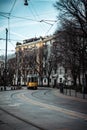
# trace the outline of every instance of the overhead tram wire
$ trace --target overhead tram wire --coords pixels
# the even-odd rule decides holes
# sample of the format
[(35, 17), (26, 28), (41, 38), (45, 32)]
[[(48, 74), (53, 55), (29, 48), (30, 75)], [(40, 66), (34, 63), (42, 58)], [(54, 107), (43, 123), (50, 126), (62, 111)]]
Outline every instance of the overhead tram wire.
[[(45, 35), (47, 34), (47, 32), (49, 32), (51, 29), (53, 25), (54, 27), (53, 22), (56, 22), (54, 24), (58, 21), (54, 20), (49, 20), (45, 19), (47, 20), (44, 19), (39, 21), (34, 19), (31, 19), (26, 17), (22, 17), (11, 15), (9, 16), (15, 18), (19, 19), (32, 21), (37, 22), (41, 22), (39, 23), (43, 22), (47, 24), (51, 25), (50, 29), (47, 30), (49, 31), (47, 31)], [(34, 14), (33, 15), (34, 17)]]
[[(45, 23), (52, 26), (48, 30), (46, 33), (48, 33), (57, 21), (56, 20), (45, 20), (45, 19), (39, 21), (41, 23), (42, 22), (42, 23)], [(37, 11), (34, 9), (37, 17), (38, 16), (39, 19), (40, 19), (38, 14)], [(44, 26), (46, 31), (46, 27)], [(39, 2), (42, 2), (43, 0)], [(32, 5), (33, 6), (33, 5)], [(44, 24), (43, 24), (44, 25)], [(46, 35), (46, 34), (45, 34)]]
[(10, 42), (12, 46), (15, 47), (15, 46), (11, 41), (10, 39), (9, 44)]
[(7, 18), (9, 17), (0, 13), (0, 16)]
[(9, 13), (11, 15), (12, 12), (15, 6), (17, 0), (14, 0), (14, 2), (11, 9)]
[(47, 35), (49, 31), (50, 31), (57, 21), (58, 20), (46, 20), (44, 19), (39, 22), (43, 22), (50, 25), (52, 26), (47, 30), (48, 31), (44, 34)]
[[(39, 23), (43, 22), (52, 26), (54, 24), (51, 22), (58, 22), (55, 20), (46, 20), (48, 19), (44, 20), (46, 19), (39, 20), (35, 20), (36, 18), (35, 19), (31, 19), (24, 17), (15, 16), (10, 14), (10, 17), (21, 19), (26, 20), (38, 22), (41, 22)], [(10, 18), (4, 15), (1, 16), (8, 18)], [(33, 14), (34, 18), (35, 17), (37, 16)], [(9, 13), (8, 12), (8, 14), (9, 14)], [(0, 15), (1, 15), (1, 14), (0, 13)], [(39, 15), (38, 14), (38, 16), (39, 16)], [(51, 27), (50, 26), (50, 28), (51, 28)]]
[[(11, 40), (10, 37), (10, 17), (15, 6), (17, 0), (14, 0), (14, 2), (9, 13), (5, 12), (0, 12), (0, 16), (4, 17), (8, 19), (8, 31), (9, 29), (8, 33), (9, 31), (9, 37), (8, 41), (13, 45), (10, 40)], [(6, 40), (6, 39), (5, 38), (5, 40)]]
[(55, 20), (49, 20), (45, 19), (47, 20), (43, 19), (41, 20), (31, 19), (26, 17), (22, 17), (18, 16), (10, 15), (11, 19), (12, 17), (15, 18), (25, 20), (33, 21), (38, 22), (42, 23), (40, 22), (43, 22), (51, 25), (53, 24), (48, 22), (58, 22)]
[(15, 47), (13, 43), (10, 41), (16, 41), (18, 40), (14, 40), (10, 39), (10, 19), (12, 15), (12, 12), (14, 8), (17, 1), (18, 0), (14, 0), (14, 2), (11, 9), (9, 13), (8, 25), (9, 33), (9, 40), (8, 38), (9, 42), (9, 43), (11, 43), (11, 45)]
[[(39, 16), (35, 8), (34, 7), (32, 3), (30, 0), (31, 4), (30, 5), (32, 6), (32, 9), (30, 8), (30, 6), (28, 6), (30, 11), (30, 9), (35, 19), (36, 19), (36, 21), (41, 22), (37, 20), (37, 19), (40, 19)], [(45, 30), (45, 28), (43, 28), (43, 26), (40, 24), (40, 26), (42, 30)], [(33, 11), (32, 11), (33, 8)]]
[(42, 20), (39, 22), (43, 22), (52, 26), (54, 24), (52, 23), (46, 22), (46, 20)]
[(22, 17), (11, 15), (9, 16), (11, 17), (19, 19), (32, 21), (39, 22), (39, 21), (34, 19), (30, 19), (26, 17)]
[[(53, 20), (41, 20), (39, 21), (37, 20), (37, 17), (39, 18), (39, 15), (36, 13), (36, 10), (33, 8), (33, 10), (35, 10), (35, 14), (34, 14), (34, 11), (32, 11), (32, 13), (35, 19), (30, 19), (25, 17), (18, 17), (18, 16), (14, 16), (12, 15), (12, 12), (16, 3), (16, 0), (14, 1), (14, 3), (9, 13), (5, 13), (5, 12), (3, 14), (6, 14), (6, 15), (4, 15), (4, 17), (8, 18), (8, 28), (9, 28), (9, 30), (10, 30), (10, 19), (11, 17), (19, 18), (19, 19), (24, 19), (24, 20), (31, 20), (31, 21), (40, 22), (41, 23), (41, 21), (43, 21), (43, 22), (52, 26), (52, 24), (47, 21), (53, 22)], [(10, 40), (10, 31), (9, 31), (9, 40)], [(49, 30), (51, 30), (52, 27), (50, 27), (50, 29), (47, 31), (47, 32), (49, 32)], [(6, 16), (8, 14), (9, 16), (8, 17)], [(46, 27), (44, 26), (46, 31)], [(3, 16), (3, 15), (1, 14)], [(36, 17), (36, 16), (38, 16)], [(33, 5), (32, 6), (33, 6)], [(29, 7), (29, 6), (28, 6)], [(42, 27), (41, 27), (42, 28)]]
[(10, 14), (7, 12), (0, 12), (0, 14)]
[[(11, 44), (10, 39), (10, 16), (1, 15), (0, 13), (0, 15), (8, 19), (8, 26), (9, 34), (9, 38), (8, 40)], [(1, 40), (5, 40), (7, 39), (2, 39), (4, 38), (0, 39)], [(8, 14), (9, 14), (9, 13), (8, 12)]]
[[(0, 51), (5, 51), (5, 49), (0, 49)], [(14, 50), (7, 50), (10, 51), (16, 51)]]
[(45, 35), (49, 34), (48, 33), (53, 27), (57, 22), (56, 20), (54, 24), (52, 24), (52, 25), (48, 30)]
[[(44, 23), (40, 24), (42, 28), (43, 26), (45, 31), (46, 29), (46, 27)], [(40, 19), (39, 15), (38, 15), (37, 11), (34, 12), (36, 12), (39, 19)], [(40, 21), (40, 23), (41, 23), (41, 22)], [(43, 24), (43, 25), (42, 26), (42, 24)]]
[(3, 18), (8, 18), (10, 13), (4, 12), (0, 12), (0, 16), (5, 17)]
[(47, 35), (48, 33), (52, 28), (54, 24), (48, 29), (48, 31), (44, 34)]
[[(51, 26), (45, 34), (46, 35), (52, 28), (57, 21), (55, 20), (47, 20), (44, 19), (39, 21), (41, 23), (42, 22), (43, 23), (49, 24)], [(36, 10), (35, 9), (34, 7), (33, 10), (35, 10), (35, 15), (36, 13), (35, 18), (36, 16), (40, 19), (38, 14)], [(42, 28), (44, 26), (45, 28), (42, 29), (47, 30), (45, 29), (47, 28), (43, 25), (45, 24), (43, 24)], [(31, 2), (31, 4), (33, 8), (33, 4)]]
[(8, 31), (9, 29), (8, 33), (9, 31), (9, 42), (10, 40), (10, 17), (15, 6), (17, 0), (14, 0), (13, 4), (9, 13), (8, 24)]
[[(29, 8), (28, 9), (30, 13), (30, 10), (36, 22), (37, 20), (39, 22), (36, 17), (36, 14), (34, 14), (34, 9), (32, 10), (30, 6), (28, 6)], [(30, 4), (29, 3), (29, 5), (30, 5)]]
[[(22, 42), (24, 40), (16, 39), (9, 39), (7, 40), (16, 41), (21, 41)], [(1, 38), (0, 39), (1, 40), (5, 40), (7, 39)]]

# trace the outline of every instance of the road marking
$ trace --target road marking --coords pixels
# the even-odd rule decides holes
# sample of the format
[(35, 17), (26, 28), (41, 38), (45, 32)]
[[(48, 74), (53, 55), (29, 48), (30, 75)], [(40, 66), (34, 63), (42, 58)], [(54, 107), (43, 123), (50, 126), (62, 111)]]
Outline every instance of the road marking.
[(12, 107), (16, 106), (19, 106), (23, 103), (15, 103), (13, 104), (9, 104), (9, 106), (14, 106)]
[(82, 113), (70, 110), (60, 107), (55, 106), (53, 105), (49, 105), (45, 103), (42, 103), (38, 101), (36, 101), (27, 97), (23, 94), (18, 94), (17, 96), (23, 100), (35, 105), (46, 108), (48, 108), (48, 109), (57, 111), (71, 116), (74, 117), (83, 119), (87, 121), (87, 114)]

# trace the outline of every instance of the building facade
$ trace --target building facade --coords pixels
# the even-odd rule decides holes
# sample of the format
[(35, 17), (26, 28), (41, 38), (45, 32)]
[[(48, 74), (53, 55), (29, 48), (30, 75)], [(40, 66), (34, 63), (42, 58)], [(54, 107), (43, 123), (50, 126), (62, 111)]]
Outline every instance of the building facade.
[(40, 77), (41, 77), (43, 72), (42, 73), (43, 69), (42, 71), (43, 63), (42, 64), (43, 49), (43, 38), (41, 37), (39, 38), (33, 38), (28, 40), (24, 40), (23, 43), (24, 44), (18, 43), (16, 45), (16, 56), (17, 64), (16, 68), (17, 66), (16, 71), (17, 69), (16, 76), (16, 84), (18, 84), (18, 82), (21, 82), (22, 85), (25, 85), (26, 84), (27, 76), (27, 75), (32, 74), (36, 74)]
[(60, 65), (60, 61), (57, 61), (58, 58), (57, 57), (55, 62), (54, 58), (55, 60), (54, 56), (55, 56), (52, 52), (53, 45), (55, 41), (55, 37), (54, 35), (41, 38), (43, 37), (38, 38), (34, 38), (22, 41), (24, 42), (22, 43), (17, 43), (16, 46), (16, 60), (17, 64), (16, 67), (15, 80), (15, 84), (19, 84), (20, 83), (22, 85), (26, 85), (27, 77), (27, 75), (32, 74), (37, 74), (39, 78), (38, 79), (39, 85), (43, 85), (47, 86), (52, 85), (50, 86), (55, 86), (59, 83), (61, 82), (63, 83), (65, 79), (65, 69), (62, 65), (62, 62)]

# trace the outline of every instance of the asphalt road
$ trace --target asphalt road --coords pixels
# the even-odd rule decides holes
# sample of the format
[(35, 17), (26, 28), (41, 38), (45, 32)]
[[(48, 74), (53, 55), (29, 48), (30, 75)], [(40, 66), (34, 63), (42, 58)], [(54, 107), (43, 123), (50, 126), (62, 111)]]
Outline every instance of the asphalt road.
[(0, 92), (0, 130), (87, 130), (87, 99), (83, 99), (67, 96), (60, 93), (58, 89), (49, 88), (45, 88), (41, 87), (43, 88), (39, 88), (36, 90), (28, 90), (25, 88), (21, 90), (17, 90), (5, 91)]

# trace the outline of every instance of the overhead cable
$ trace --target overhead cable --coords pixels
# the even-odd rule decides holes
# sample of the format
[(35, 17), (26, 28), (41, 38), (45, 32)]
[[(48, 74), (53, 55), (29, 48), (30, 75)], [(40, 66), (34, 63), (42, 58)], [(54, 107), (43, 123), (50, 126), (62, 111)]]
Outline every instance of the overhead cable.
[(30, 19), (25, 17), (21, 17), (12, 15), (9, 16), (12, 17), (20, 19), (29, 20), (39, 22), (39, 21), (32, 19)]
[(9, 13), (10, 13), (10, 16), (15, 6), (17, 0), (14, 0), (14, 2), (11, 9)]

